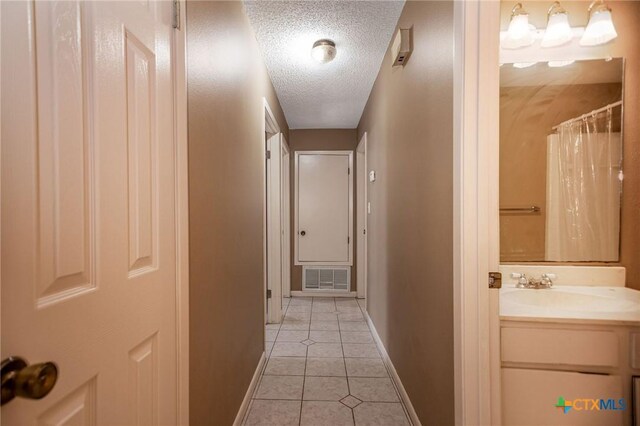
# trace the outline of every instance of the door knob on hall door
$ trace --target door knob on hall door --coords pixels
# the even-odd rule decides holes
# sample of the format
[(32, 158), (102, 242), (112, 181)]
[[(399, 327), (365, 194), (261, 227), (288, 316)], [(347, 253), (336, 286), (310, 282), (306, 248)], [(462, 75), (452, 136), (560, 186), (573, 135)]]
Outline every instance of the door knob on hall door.
[(301, 237), (302, 236), (305, 236), (306, 234), (306, 230), (305, 232), (304, 230), (300, 232)]
[(18, 396), (28, 399), (40, 399), (45, 397), (53, 388), (57, 380), (58, 374), (57, 366), (51, 362), (40, 363), (28, 365), (27, 361), (19, 357), (10, 357), (2, 361), (1, 368), (1, 404), (3, 405)]

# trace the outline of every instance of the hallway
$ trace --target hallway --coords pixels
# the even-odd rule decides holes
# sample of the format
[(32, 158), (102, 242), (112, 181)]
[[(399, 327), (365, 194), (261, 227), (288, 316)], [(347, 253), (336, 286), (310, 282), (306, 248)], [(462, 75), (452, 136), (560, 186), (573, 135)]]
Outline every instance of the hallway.
[(283, 299), (284, 321), (280, 324), (268, 324), (266, 334), (266, 352), (268, 361), (255, 393), (244, 425), (410, 425), (403, 406), (383, 362), (363, 313), (364, 299), (314, 297)]

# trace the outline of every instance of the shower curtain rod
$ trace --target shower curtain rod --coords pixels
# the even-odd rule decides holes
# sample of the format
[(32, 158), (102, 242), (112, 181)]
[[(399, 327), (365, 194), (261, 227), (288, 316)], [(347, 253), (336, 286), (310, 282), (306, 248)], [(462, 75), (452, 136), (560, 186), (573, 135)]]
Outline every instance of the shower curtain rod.
[(560, 127), (566, 124), (586, 118), (592, 115), (606, 110), (612, 108), (622, 105), (622, 100), (615, 102), (594, 110), (590, 112), (563, 122), (551, 128), (554, 130), (556, 130)]

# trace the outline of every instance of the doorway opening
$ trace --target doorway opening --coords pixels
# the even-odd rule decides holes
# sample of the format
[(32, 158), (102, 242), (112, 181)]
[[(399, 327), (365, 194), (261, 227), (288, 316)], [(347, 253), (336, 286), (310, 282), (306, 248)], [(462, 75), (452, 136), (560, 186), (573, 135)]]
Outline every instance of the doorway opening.
[(265, 119), (264, 132), (265, 162), (264, 245), (265, 307), (265, 323), (280, 323), (282, 319), (282, 298), (290, 294), (290, 200), (290, 152), (286, 141), (265, 98), (264, 103), (264, 115)]

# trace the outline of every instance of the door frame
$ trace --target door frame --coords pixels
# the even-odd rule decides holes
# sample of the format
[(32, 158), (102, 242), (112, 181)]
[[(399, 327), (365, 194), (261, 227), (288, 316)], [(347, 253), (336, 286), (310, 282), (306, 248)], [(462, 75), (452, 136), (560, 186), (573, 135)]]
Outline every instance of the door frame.
[[(353, 198), (354, 175), (353, 170), (353, 151), (349, 150), (314, 150), (302, 151), (303, 150), (294, 152), (294, 231), (295, 235), (294, 242), (294, 265), (299, 266), (306, 266), (311, 265), (322, 266), (326, 265), (335, 266), (353, 266), (353, 248), (354, 244), (353, 231), (353, 217), (354, 213)], [(311, 261), (300, 261), (298, 252), (299, 222), (298, 200), (299, 174), (299, 155), (348, 155), (349, 167), (349, 186), (348, 191), (349, 195), (348, 246), (348, 261), (343, 262)]]
[(500, 1), (466, 1), (454, 3), (454, 48), (457, 53), (454, 60), (454, 323), (454, 367), (455, 421), (456, 425), (471, 424), (501, 424), (501, 406), (499, 314), (499, 290), (488, 290), (488, 271), (498, 271), (499, 262), (498, 170), (496, 166), (499, 156), (499, 43)]
[[(178, 13), (178, 28), (174, 28), (172, 41), (174, 54), (173, 74), (174, 78), (174, 97), (175, 165), (176, 171), (175, 176), (176, 230), (176, 318), (177, 384), (177, 418), (178, 424), (189, 424), (189, 299), (189, 202), (188, 195), (189, 191), (188, 174), (188, 132), (187, 89), (186, 32), (186, 13)], [(178, 0), (176, 7), (181, 11), (186, 11), (186, 0)]]
[[(367, 207), (368, 199), (368, 189), (367, 176), (368, 172), (367, 155), (367, 133), (365, 131), (356, 148), (356, 213), (358, 229), (358, 235), (356, 252), (357, 278), (357, 283), (356, 287), (357, 293), (357, 297), (366, 299), (368, 268), (368, 211)], [(359, 232), (361, 228), (364, 232)]]
[[(282, 280), (280, 279), (278, 285), (273, 285), (276, 277), (272, 276), (275, 270), (281, 272), (281, 258), (280, 243), (274, 247), (274, 239), (270, 240), (268, 230), (280, 228), (280, 224), (274, 220), (273, 214), (268, 214), (272, 207), (270, 201), (273, 178), (271, 166), (276, 158), (279, 164), (281, 137), (280, 128), (266, 98), (263, 98), (263, 127), (261, 135), (261, 142), (264, 151), (263, 176), (263, 248), (264, 301), (265, 323), (280, 323), (282, 315)], [(277, 251), (276, 262), (272, 262), (271, 258)], [(267, 298), (267, 292), (270, 288), (272, 293), (270, 298)], [(280, 174), (278, 173), (277, 183), (280, 184)], [(276, 145), (279, 151), (273, 152)], [(281, 188), (278, 184), (278, 193)]]
[(283, 134), (281, 140), (281, 151), (285, 153), (281, 157), (281, 176), (282, 180), (281, 189), (282, 223), (281, 221), (282, 233), (282, 297), (291, 297), (291, 201), (291, 181), (290, 177), (291, 173), (291, 151)]

